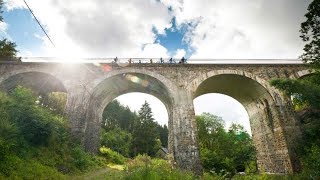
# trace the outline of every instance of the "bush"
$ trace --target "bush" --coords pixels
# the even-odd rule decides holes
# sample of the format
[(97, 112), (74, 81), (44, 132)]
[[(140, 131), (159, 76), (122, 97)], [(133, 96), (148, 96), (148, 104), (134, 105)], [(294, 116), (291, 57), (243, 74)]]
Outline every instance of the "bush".
[(186, 180), (190, 179), (194, 179), (195, 177), (191, 172), (181, 171), (177, 169), (174, 169), (172, 165), (167, 161), (160, 159), (152, 159), (148, 156), (144, 155), (138, 155), (136, 158), (128, 162), (126, 168), (126, 173), (124, 177), (124, 179), (137, 180), (146, 179), (144, 180), (155, 179), (167, 179), (178, 180), (182, 179)]
[(116, 152), (111, 150), (111, 149), (104, 146), (102, 146), (99, 150), (101, 155), (106, 158), (107, 162), (111, 163), (120, 164), (124, 164), (126, 160), (126, 158), (120, 154)]
[(101, 136), (101, 145), (104, 146), (108, 147), (114, 151), (115, 151), (127, 157), (129, 156), (130, 146), (131, 148), (132, 137), (131, 133), (128, 132), (120, 129), (121, 128), (116, 128), (105, 132), (103, 129), (103, 132)]
[(66, 177), (62, 174), (83, 172), (93, 168), (104, 166), (107, 162), (102, 158), (96, 157), (85, 152), (77, 145), (71, 141), (69, 127), (66, 118), (56, 114), (51, 110), (38, 103), (36, 98), (31, 90), (19, 86), (8, 94), (0, 92), (0, 179), (10, 178), (13, 179), (62, 179)]
[(85, 171), (86, 170), (90, 167), (94, 166), (94, 161), (91, 155), (83, 151), (85, 150), (81, 149), (83, 148), (77, 147), (73, 149), (72, 154), (72, 159), (73, 157), (72, 163), (75, 167), (81, 171)]
[(302, 158), (303, 170), (304, 168), (303, 174), (307, 177), (311, 179), (320, 179), (320, 147), (316, 145), (313, 145), (309, 150), (306, 155)]

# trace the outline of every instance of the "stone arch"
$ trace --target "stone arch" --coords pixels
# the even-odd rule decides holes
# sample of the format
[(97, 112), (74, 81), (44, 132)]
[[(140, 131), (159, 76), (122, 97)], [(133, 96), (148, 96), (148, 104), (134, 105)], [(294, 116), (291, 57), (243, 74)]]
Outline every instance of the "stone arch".
[(138, 68), (132, 68), (128, 67), (130, 68), (125, 68), (119, 69), (109, 72), (102, 76), (101, 76), (93, 81), (93, 87), (97, 87), (101, 82), (108, 78), (118, 75), (122, 74), (131, 73), (144, 74), (154, 78), (165, 85), (166, 85), (167, 89), (170, 93), (171, 94), (176, 91), (176, 87), (174, 83), (170, 80), (162, 75), (158, 73), (144, 69)]
[(290, 79), (298, 79), (303, 77), (306, 76), (310, 75), (314, 73), (314, 70), (306, 69), (305, 70), (301, 70), (296, 72), (290, 76)]
[(98, 145), (99, 135), (100, 123), (102, 119), (103, 110), (112, 100), (121, 95), (132, 92), (137, 92), (146, 93), (154, 96), (158, 98), (165, 106), (167, 110), (169, 119), (168, 125), (169, 131), (169, 138), (168, 143), (169, 151), (173, 150), (172, 149), (172, 141), (169, 140), (173, 138), (172, 137), (170, 130), (172, 127), (173, 120), (172, 116), (173, 102), (174, 100), (172, 94), (172, 86), (170, 87), (171, 82), (156, 73), (144, 71), (124, 69), (116, 72), (112, 72), (95, 82), (97, 84), (91, 93), (88, 112), (87, 113), (87, 123), (85, 133), (86, 133), (85, 140), (85, 146), (87, 150), (95, 152)]
[(266, 89), (272, 89), (272, 88), (267, 81), (263, 79), (256, 75), (246, 71), (238, 70), (234, 70), (227, 69), (223, 70), (218, 70), (210, 71), (206, 73), (201, 74), (201, 75), (193, 80), (189, 85), (190, 87), (193, 91), (194, 94), (195, 92), (202, 82), (211, 77), (218, 75), (222, 75), (226, 74), (237, 75), (243, 76), (253, 80), (260, 84), (260, 85)]
[[(60, 64), (51, 63), (41, 66), (38, 64), (22, 63), (24, 64), (11, 64), (11, 63), (6, 66), (0, 67), (5, 69), (0, 69), (2, 73), (0, 77), (0, 84), (12, 77), (16, 75), (28, 73), (27, 74), (35, 73), (39, 73), (39, 75), (42, 75), (50, 78), (55, 80), (56, 81), (60, 82), (61, 86), (63, 86), (64, 92), (68, 92), (70, 88), (68, 84), (68, 83), (65, 82), (65, 78), (63, 66), (64, 65)], [(53, 67), (57, 67), (58, 68), (53, 68)]]
[(43, 72), (39, 71), (20, 71), (22, 72), (17, 72), (14, 74), (9, 74), (3, 77), (2, 76), (2, 81), (0, 83), (0, 88), (6, 91), (10, 91), (14, 88), (19, 85), (32, 89), (35, 93), (40, 94), (44, 93), (57, 92), (63, 92), (67, 93), (67, 90), (62, 81), (56, 77), (48, 73)]
[(236, 70), (219, 70), (217, 71), (212, 71), (207, 73), (202, 77), (193, 81), (193, 97), (195, 98), (201, 95), (209, 93), (218, 93), (230, 96), (240, 102), (245, 108), (249, 116), (253, 140), (255, 146), (257, 150), (257, 162), (259, 170), (263, 170), (267, 172), (278, 173), (292, 172), (292, 163), (290, 158), (288, 145), (283, 130), (283, 116), (280, 111), (275, 99), (278, 98), (277, 93), (272, 93), (271, 88), (266, 81), (250, 73)]

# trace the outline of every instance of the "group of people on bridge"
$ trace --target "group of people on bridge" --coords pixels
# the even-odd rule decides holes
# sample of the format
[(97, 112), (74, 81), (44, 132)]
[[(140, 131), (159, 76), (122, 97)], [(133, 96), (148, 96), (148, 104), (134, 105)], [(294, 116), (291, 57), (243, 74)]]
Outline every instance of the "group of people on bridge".
[[(127, 61), (127, 63), (131, 64), (132, 63), (167, 63), (174, 64), (178, 62), (176, 61), (177, 60), (172, 58), (172, 57), (166, 61), (161, 57), (158, 61), (154, 62), (155, 61), (153, 59), (148, 60), (150, 61), (145, 61), (141, 62), (143, 61), (140, 59), (138, 59), (138, 62), (135, 61), (131, 58), (130, 57)], [(183, 57), (179, 60), (179, 62), (177, 63), (181, 64), (182, 64), (186, 63), (187, 59)], [(114, 63), (120, 63), (120, 61), (117, 57), (111, 62)]]

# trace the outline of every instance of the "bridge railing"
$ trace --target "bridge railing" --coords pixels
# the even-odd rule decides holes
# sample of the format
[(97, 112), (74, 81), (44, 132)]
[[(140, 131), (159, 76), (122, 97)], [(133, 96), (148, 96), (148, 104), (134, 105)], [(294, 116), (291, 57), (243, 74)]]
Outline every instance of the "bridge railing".
[(174, 64), (185, 63), (192, 64), (302, 64), (303, 62), (298, 59), (192, 59), (187, 59), (186, 58), (184, 62), (180, 59), (176, 58), (65, 58), (45, 57), (24, 57), (20, 59), (24, 62), (49, 62), (72, 63), (133, 63), (137, 64), (140, 63), (147, 64), (145, 63)]

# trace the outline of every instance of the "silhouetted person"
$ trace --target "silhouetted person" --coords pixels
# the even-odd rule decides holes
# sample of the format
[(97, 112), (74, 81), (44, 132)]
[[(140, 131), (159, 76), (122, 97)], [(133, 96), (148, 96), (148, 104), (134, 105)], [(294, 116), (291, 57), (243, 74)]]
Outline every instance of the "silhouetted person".
[(161, 56), (160, 61), (160, 63), (164, 63), (164, 61)]
[(183, 56), (181, 60), (183, 64), (184, 62), (185, 64), (186, 60)]
[(181, 64), (185, 63), (186, 60), (183, 56), (182, 59), (178, 62), (181, 63), (183, 63)]
[(118, 58), (117, 57), (114, 59), (114, 63), (117, 63), (118, 62)]
[(128, 60), (129, 64), (133, 63), (132, 62), (132, 59), (131, 58)]
[(153, 63), (153, 61), (154, 60), (150, 59), (150, 63)]
[(172, 56), (169, 60), (169, 63), (173, 63), (173, 61)]
[(141, 64), (141, 60), (139, 60), (140, 65)]

